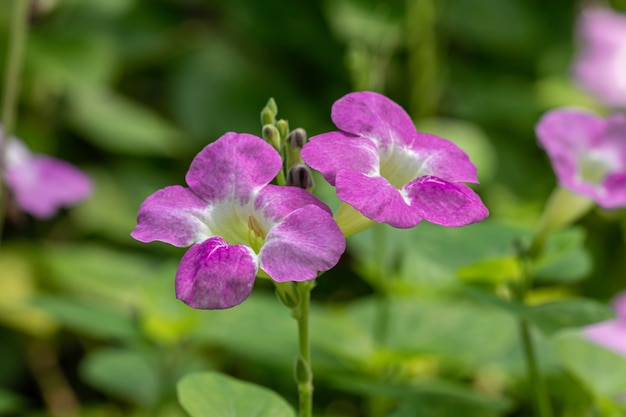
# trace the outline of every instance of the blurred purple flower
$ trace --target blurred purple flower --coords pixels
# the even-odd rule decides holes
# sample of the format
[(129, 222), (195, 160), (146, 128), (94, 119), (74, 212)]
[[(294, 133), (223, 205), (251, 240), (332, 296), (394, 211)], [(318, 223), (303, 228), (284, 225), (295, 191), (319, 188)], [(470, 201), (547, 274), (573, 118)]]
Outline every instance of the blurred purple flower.
[(618, 13), (608, 8), (595, 7), (583, 10), (578, 23), (577, 32), (579, 40), (579, 51), (574, 63), (573, 73), (575, 78), (581, 86), (610, 106), (626, 107), (626, 15)]
[(330, 184), (335, 186), (339, 199), (353, 207), (369, 219), (400, 228), (411, 228), (423, 220), (445, 226), (461, 226), (480, 221), (488, 216), (488, 211), (476, 193), (463, 182), (477, 183), (476, 169), (464, 151), (451, 142), (436, 136), (418, 132), (408, 114), (397, 104), (381, 94), (370, 92), (349, 93), (334, 103), (331, 115), (333, 122), (341, 130), (322, 134), (312, 137), (302, 150), (301, 156), (308, 165), (319, 171)]
[(249, 296), (259, 268), (276, 282), (312, 280), (318, 272), (328, 270), (336, 264), (345, 249), (345, 239), (333, 219), (329, 208), (314, 196), (301, 188), (269, 185), (282, 167), (282, 159), (275, 149), (260, 138), (247, 134), (228, 133), (206, 147), (192, 160), (186, 179), (189, 188), (178, 186), (169, 186), (154, 193), (143, 202), (138, 213), (138, 223), (131, 235), (140, 242), (162, 241), (180, 247), (192, 245), (183, 257), (176, 275), (176, 296), (193, 308), (206, 309), (224, 309), (240, 304)]
[[(86, 174), (68, 162), (44, 155), (31, 153), (24, 143), (16, 138), (12, 138), (6, 144), (4, 180), (11, 191), (16, 204), (25, 212), (39, 218), (50, 218), (62, 207), (74, 205), (88, 196), (92, 188), (91, 180)], [(2, 140), (2, 134), (0, 130), (0, 140)]]
[(583, 329), (583, 333), (586, 338), (595, 343), (620, 354), (626, 357), (626, 291), (618, 295), (613, 301), (613, 305), (616, 312), (616, 318), (614, 319), (598, 323), (588, 326)]
[(573, 192), (591, 198), (599, 205), (608, 209), (626, 205), (626, 115), (614, 114), (605, 119), (587, 111), (563, 108), (550, 111), (543, 115), (536, 127), (536, 133), (540, 143), (544, 148), (551, 160), (553, 168), (558, 178), (559, 184)]

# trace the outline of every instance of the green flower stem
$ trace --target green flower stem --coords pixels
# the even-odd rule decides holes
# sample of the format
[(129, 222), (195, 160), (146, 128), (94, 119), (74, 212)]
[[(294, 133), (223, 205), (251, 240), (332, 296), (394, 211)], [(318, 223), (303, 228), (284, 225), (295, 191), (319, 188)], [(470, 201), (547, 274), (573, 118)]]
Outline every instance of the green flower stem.
[(409, 90), (410, 97), (409, 108), (411, 116), (416, 119), (432, 116), (436, 113), (440, 94), (440, 83), (437, 76), (441, 72), (438, 66), (437, 47), (435, 29), (437, 15), (436, 2), (432, 0), (406, 0), (405, 27), (408, 63), (408, 68), (411, 79)]
[[(7, 52), (5, 74), (3, 89), (2, 106), (2, 124), (4, 140), (0, 141), (0, 173), (3, 173), (5, 169), (5, 157), (7, 143), (14, 132), (14, 128), (17, 111), (17, 101), (20, 84), (20, 77), (23, 61), (23, 55), (26, 42), (28, 13), (30, 0), (13, 0), (13, 12), (10, 25), (9, 41)], [(2, 235), (7, 205), (6, 197), (7, 191), (4, 183), (0, 181), (0, 239)]]
[[(544, 379), (541, 373), (535, 347), (532, 336), (529, 322), (523, 318), (519, 318), (518, 323), (524, 353), (527, 366), (528, 375), (533, 395), (536, 414), (537, 417), (553, 417), (553, 413), (550, 402), (547, 387)], [(524, 304), (527, 289), (532, 287), (532, 276), (529, 252), (519, 247), (519, 259), (521, 264), (522, 276), (523, 281), (513, 292), (517, 301)]]
[(528, 321), (520, 318), (519, 323), (520, 334), (522, 339), (523, 348), (528, 369), (528, 373), (533, 394), (537, 417), (554, 417), (549, 399), (546, 385), (540, 371)]
[(312, 417), (313, 395), (313, 375), (311, 366), (310, 349), (309, 319), (310, 301), (310, 295), (311, 291), (315, 285), (315, 281), (304, 281), (297, 284), (299, 295), (299, 304), (293, 310), (293, 316), (297, 320), (298, 328), (299, 354), (296, 361), (295, 372), (295, 378), (298, 385), (299, 397), (299, 417)]

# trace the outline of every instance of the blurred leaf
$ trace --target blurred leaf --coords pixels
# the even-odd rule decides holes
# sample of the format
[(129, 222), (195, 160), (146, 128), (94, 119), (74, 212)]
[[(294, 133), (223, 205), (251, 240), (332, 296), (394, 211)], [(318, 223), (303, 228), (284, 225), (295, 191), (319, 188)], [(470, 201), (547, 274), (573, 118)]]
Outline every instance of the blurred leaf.
[(534, 306), (528, 306), (512, 300), (507, 300), (485, 291), (468, 286), (464, 290), (472, 296), (498, 307), (503, 311), (513, 315), (514, 317), (526, 319), (539, 329), (546, 335), (552, 335), (558, 331), (571, 327), (579, 327), (607, 319), (613, 315), (609, 307), (594, 300), (586, 299), (572, 299), (560, 300)]
[(184, 409), (193, 417), (295, 417), (295, 413), (291, 406), (282, 398), (275, 393), (263, 387), (238, 380), (228, 376), (212, 372), (189, 374), (178, 383), (178, 392), (179, 400)]
[(32, 72), (36, 84), (34, 93), (41, 94), (41, 90), (45, 91), (50, 89), (55, 93), (80, 91), (84, 89), (103, 87), (109, 83), (115, 70), (116, 62), (114, 47), (110, 41), (96, 31), (85, 33), (68, 32), (54, 33), (47, 31), (40, 33), (35, 31), (29, 40), (27, 51), (27, 65)]
[(99, 245), (82, 243), (63, 245), (59, 244), (46, 246), (40, 257), (50, 274), (49, 279), (57, 286), (75, 293), (115, 300), (120, 305), (126, 305), (137, 306), (145, 285), (156, 276), (160, 275), (174, 277), (176, 269), (176, 264), (162, 261), (121, 250), (109, 248)]
[(23, 398), (9, 391), (3, 390), (5, 389), (0, 389), (0, 415), (14, 415), (20, 410), (23, 405)]
[(499, 398), (489, 398), (475, 392), (463, 385), (443, 380), (431, 379), (410, 384), (372, 381), (352, 376), (334, 376), (330, 379), (334, 384), (347, 391), (370, 396), (387, 396), (404, 400), (398, 410), (389, 416), (402, 416), (438, 417), (457, 416), (478, 416), (483, 417), (498, 416), (510, 406), (507, 401)]
[(518, 281), (522, 275), (521, 266), (520, 268), (519, 260), (514, 257), (510, 256), (498, 258), (486, 259), (464, 267), (460, 268), (458, 272), (459, 279), (464, 282), (473, 283), (486, 283), (496, 286), (500, 284), (505, 284)]
[(56, 331), (58, 325), (50, 315), (31, 304), (31, 300), (36, 297), (39, 290), (35, 282), (34, 269), (28, 253), (10, 247), (4, 244), (0, 253), (0, 294), (4, 295), (0, 299), (0, 321), (4, 324), (35, 336), (44, 337)]
[[(242, 304), (226, 311), (204, 311), (201, 316), (202, 322), (194, 330), (192, 334), (196, 340), (225, 346), (230, 350), (249, 358), (268, 364), (284, 368), (290, 366), (297, 353), (297, 340), (295, 323), (288, 309), (283, 306), (276, 297), (257, 291)], [(351, 316), (347, 315), (345, 311), (336, 311), (319, 304), (313, 304), (310, 321), (312, 350), (316, 358), (314, 367), (319, 368), (328, 367), (329, 362), (334, 365), (338, 359), (345, 359), (349, 361), (365, 361), (374, 352), (367, 326), (362, 323), (353, 321)]]
[(120, 181), (115, 181), (119, 176), (113, 176), (117, 171), (112, 172), (102, 169), (90, 170), (89, 174), (95, 185), (93, 195), (72, 210), (72, 214), (76, 220), (85, 231), (102, 235), (113, 241), (127, 244), (132, 240), (130, 233), (136, 225), (136, 219), (139, 206), (134, 204)]
[(49, 313), (62, 323), (74, 331), (79, 333), (107, 339), (110, 338), (115, 338), (127, 340), (137, 339), (139, 335), (136, 327), (133, 322), (131, 312), (122, 313), (119, 309), (112, 308), (108, 308), (93, 302), (87, 303), (70, 300), (67, 296), (63, 297), (46, 296), (40, 295), (33, 300), (33, 304)]
[(530, 307), (530, 315), (528, 316), (534, 324), (538, 326), (546, 335), (551, 335), (561, 330), (574, 327), (579, 327), (606, 320), (610, 318), (614, 315), (611, 309), (604, 304), (594, 300), (586, 299), (565, 299)]
[(154, 155), (174, 157), (188, 150), (190, 143), (180, 130), (149, 108), (134, 102), (122, 96), (102, 90), (80, 90), (73, 95), (71, 104), (72, 110), (69, 114), (72, 123), (78, 129), (95, 145), (107, 151), (137, 155)]
[(579, 227), (571, 227), (552, 234), (546, 243), (546, 247), (540, 256), (535, 265), (534, 277), (536, 282), (544, 284), (549, 283), (569, 283), (577, 281), (585, 277), (591, 271), (591, 261), (589, 253), (584, 247), (585, 233), (583, 229)]
[[(377, 225), (348, 239), (348, 247), (358, 270), (366, 279), (373, 281), (378, 280), (380, 276), (390, 277), (390, 284), (396, 282), (401, 286), (409, 286), (423, 292), (457, 285), (457, 269), (487, 259), (507, 257), (513, 252), (514, 241), (529, 237), (531, 230), (488, 220), (461, 228), (447, 228), (423, 222), (414, 229), (398, 229), (390, 228), (385, 225)], [(381, 270), (386, 264), (390, 270)]]
[(626, 390), (626, 358), (593, 343), (585, 339), (579, 331), (564, 331), (554, 338), (554, 343), (556, 350), (563, 365), (568, 371), (575, 375), (580, 382), (589, 388), (594, 395), (602, 400), (616, 403), (619, 395), (623, 395)]
[(127, 350), (110, 348), (104, 348), (88, 354), (81, 364), (81, 374), (85, 381), (102, 391), (143, 406), (149, 406), (155, 404), (160, 394), (161, 381), (159, 373), (151, 359), (139, 352)]

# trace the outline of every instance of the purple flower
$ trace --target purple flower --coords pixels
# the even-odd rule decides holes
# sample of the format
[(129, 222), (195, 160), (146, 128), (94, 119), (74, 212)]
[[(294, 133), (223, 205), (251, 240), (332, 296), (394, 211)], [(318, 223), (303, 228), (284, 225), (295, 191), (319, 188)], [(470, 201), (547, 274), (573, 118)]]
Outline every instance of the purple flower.
[[(50, 218), (62, 207), (74, 205), (88, 196), (92, 188), (91, 180), (86, 174), (68, 162), (44, 155), (31, 153), (24, 143), (16, 138), (12, 138), (6, 144), (4, 180), (11, 191), (15, 201), (22, 210), (38, 218)], [(0, 130), (0, 141), (3, 135)]]
[(302, 150), (301, 156), (308, 165), (321, 172), (325, 179), (335, 187), (339, 199), (353, 207), (369, 219), (400, 228), (411, 228), (423, 220), (445, 226), (462, 226), (482, 220), (488, 216), (488, 211), (479, 198), (464, 182), (477, 183), (476, 169), (464, 152), (452, 142), (433, 135), (417, 132), (410, 117), (399, 105), (382, 95), (372, 92), (358, 92), (348, 94), (334, 103), (331, 116), (334, 123), (341, 130), (322, 134), (312, 137)]
[(550, 158), (560, 184), (574, 193), (589, 197), (605, 208), (613, 208), (626, 205), (626, 116), (617, 113), (605, 119), (586, 111), (566, 108), (549, 111), (540, 119), (536, 127), (536, 133), (540, 143), (545, 149)]
[(139, 209), (137, 225), (131, 235), (140, 242), (162, 241), (180, 247), (192, 245), (183, 257), (176, 275), (176, 296), (195, 309), (224, 309), (240, 304), (249, 296), (258, 271), (277, 282), (310, 280), (316, 278), (318, 272), (328, 270), (336, 264), (345, 249), (345, 239), (331, 216), (330, 209), (313, 195), (300, 188), (269, 185), (282, 167), (282, 159), (273, 147), (255, 135), (229, 133), (205, 147), (193, 160), (186, 176), (188, 187), (170, 186), (156, 192), (147, 198)]
[(584, 328), (583, 333), (585, 337), (593, 342), (620, 354), (626, 357), (626, 292), (622, 292), (613, 300), (613, 304), (616, 311), (616, 319), (601, 322)]
[(626, 107), (626, 15), (617, 13), (608, 8), (593, 7), (584, 11), (579, 19), (577, 32), (580, 44), (578, 55), (575, 60), (573, 71), (575, 78), (581, 86), (611, 106)]

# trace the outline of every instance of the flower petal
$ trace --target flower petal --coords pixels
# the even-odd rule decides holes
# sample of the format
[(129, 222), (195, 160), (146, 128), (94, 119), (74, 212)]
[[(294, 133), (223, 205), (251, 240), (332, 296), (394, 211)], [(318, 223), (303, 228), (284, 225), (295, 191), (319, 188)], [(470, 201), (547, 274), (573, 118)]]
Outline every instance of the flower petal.
[(42, 155), (30, 154), (22, 142), (15, 138), (8, 142), (7, 151), (7, 167), (5, 175), (6, 183), (10, 188), (19, 207), (36, 217), (43, 218), (48, 218), (54, 215), (59, 208), (73, 205), (84, 199), (90, 194), (92, 187), (92, 182), (86, 174), (68, 162), (58, 159)]
[(356, 92), (347, 94), (335, 102), (332, 107), (331, 117), (336, 126), (343, 131), (372, 139), (382, 146), (387, 147), (394, 143), (402, 145), (411, 143), (416, 130), (410, 117), (402, 107), (383, 95), (373, 92)]
[(261, 250), (259, 256), (261, 268), (274, 280), (278, 282), (291, 281), (301, 281), (314, 279), (320, 271), (326, 271), (336, 265), (345, 249), (345, 238), (329, 213), (315, 205), (309, 205), (291, 213), (282, 222), (271, 229)]
[(180, 247), (187, 246), (205, 239), (211, 235), (206, 224), (208, 216), (207, 204), (189, 189), (181, 186), (169, 186), (154, 193), (145, 200), (140, 207), (137, 219), (137, 225), (130, 235), (137, 240), (145, 243), (157, 240)]
[(558, 109), (546, 112), (536, 125), (536, 134), (540, 143), (549, 156), (560, 183), (573, 191), (577, 190), (578, 183), (577, 178), (579, 157), (592, 147), (593, 143), (601, 134), (604, 129), (604, 123), (602, 119), (591, 113), (574, 109)]
[(583, 329), (583, 334), (591, 341), (620, 354), (626, 356), (626, 323), (616, 320), (607, 321), (588, 326)]
[(256, 198), (254, 208), (262, 212), (265, 217), (270, 219), (274, 222), (279, 222), (292, 212), (308, 205), (314, 205), (325, 211), (332, 216), (332, 212), (329, 207), (314, 195), (301, 188), (285, 186), (278, 186), (270, 184), (262, 189)]
[(454, 143), (450, 141), (434, 135), (422, 133), (417, 133), (413, 143), (409, 146), (412, 150), (419, 158), (423, 160), (420, 171), (421, 175), (430, 175), (445, 179), (450, 182), (463, 182), (478, 183), (476, 167), (470, 160), (468, 155)]
[(387, 223), (394, 227), (401, 228), (409, 228), (418, 224), (422, 219), (420, 213), (409, 205), (400, 192), (384, 178), (380, 176), (370, 176), (357, 172), (341, 170), (337, 175), (336, 182), (337, 196), (343, 201), (349, 204), (365, 216), (379, 223)]
[(613, 299), (612, 304), (616, 312), (618, 319), (619, 320), (626, 324), (626, 291), (623, 291)]
[(269, 183), (278, 173), (282, 165), (281, 157), (274, 148), (262, 139), (254, 135), (229, 132), (204, 148), (193, 160), (186, 176), (186, 181), (190, 188), (201, 198), (212, 203), (233, 197), (241, 203), (246, 203), (255, 190)]
[(464, 184), (460, 183), (453, 184), (433, 176), (424, 176), (416, 179), (408, 184), (404, 189), (412, 207), (419, 211), (424, 219), (430, 222), (444, 226), (463, 226), (483, 220), (488, 216), (488, 211), (477, 194)]
[(243, 302), (251, 293), (258, 268), (256, 255), (249, 247), (242, 245), (229, 246), (225, 240), (219, 237), (214, 237), (201, 243), (193, 245), (183, 257), (176, 275), (176, 297), (192, 307), (199, 309), (224, 309), (233, 307)]
[(370, 173), (376, 171), (379, 167), (379, 159), (377, 146), (373, 141), (341, 132), (331, 132), (311, 137), (301, 151), (301, 157), (312, 168), (319, 171), (331, 185), (335, 185), (335, 177), (338, 171), (342, 169), (364, 173)]

